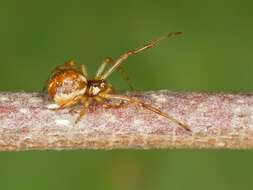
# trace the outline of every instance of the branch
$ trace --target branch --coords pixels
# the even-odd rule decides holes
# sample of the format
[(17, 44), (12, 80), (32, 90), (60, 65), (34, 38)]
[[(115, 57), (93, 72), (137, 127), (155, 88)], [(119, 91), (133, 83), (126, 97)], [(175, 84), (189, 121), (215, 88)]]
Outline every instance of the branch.
[[(56, 111), (48, 109), (54, 105), (39, 93), (0, 93), (0, 151), (41, 150), (84, 149), (117, 149), (121, 148), (128, 149), (178, 148), (250, 149), (253, 149), (253, 93), (243, 94), (173, 92), (163, 90), (155, 92), (133, 93), (130, 95), (141, 99), (155, 106), (186, 124), (190, 126), (192, 132), (188, 132), (169, 120), (148, 110), (142, 108), (132, 104), (126, 103), (121, 107), (117, 109), (109, 108), (105, 108), (101, 105), (92, 105), (86, 114), (79, 123), (75, 124), (75, 120), (79, 112), (70, 112), (68, 108)], [(77, 106), (75, 110), (77, 111), (81, 108)]]

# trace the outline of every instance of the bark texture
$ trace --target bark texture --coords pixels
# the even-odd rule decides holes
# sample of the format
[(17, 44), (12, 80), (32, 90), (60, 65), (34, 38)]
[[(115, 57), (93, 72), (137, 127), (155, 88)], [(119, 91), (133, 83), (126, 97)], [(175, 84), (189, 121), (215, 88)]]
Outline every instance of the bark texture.
[(78, 115), (79, 106), (70, 112), (68, 108), (56, 111), (50, 109), (56, 106), (41, 94), (37, 93), (27, 93), (23, 92), (13, 93), (12, 92), (0, 93), (0, 151), (41, 150), (86, 149), (137, 149), (186, 148), (197, 149), (201, 148), (222, 149), (253, 149), (253, 93), (240, 93), (236, 94), (222, 93), (205, 93), (183, 92), (174, 92), (164, 90), (153, 92), (134, 92), (128, 95), (141, 99), (153, 105), (189, 126), (192, 131), (188, 132), (169, 120), (148, 110), (133, 104), (126, 103), (118, 109), (112, 109), (105, 108), (101, 105), (91, 105), (88, 110), (87, 114), (83, 117), (79, 123), (75, 124), (75, 120)]

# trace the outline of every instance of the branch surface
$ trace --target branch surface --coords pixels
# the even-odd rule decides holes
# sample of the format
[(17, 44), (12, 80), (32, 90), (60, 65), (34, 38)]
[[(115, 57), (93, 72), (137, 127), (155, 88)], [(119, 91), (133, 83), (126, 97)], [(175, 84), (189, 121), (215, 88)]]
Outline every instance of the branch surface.
[(75, 119), (77, 118), (80, 107), (77, 106), (73, 112), (68, 109), (64, 109), (56, 111), (50, 110), (54, 106), (53, 102), (47, 100), (42, 94), (21, 92), (15, 93), (0, 93), (0, 151), (41, 150), (84, 149), (143, 149), (166, 148), (191, 148), (234, 149), (253, 149), (253, 93), (240, 93), (236, 94), (220, 93), (204, 93), (182, 92), (174, 92), (163, 90), (154, 92), (134, 92), (128, 95), (141, 99), (157, 107), (190, 127), (192, 131), (189, 132), (181, 128), (171, 121), (163, 117), (141, 107), (132, 104), (126, 103), (118, 109), (109, 108), (105, 108), (101, 105), (93, 105), (89, 107), (87, 114), (83, 117), (79, 123), (75, 124)]

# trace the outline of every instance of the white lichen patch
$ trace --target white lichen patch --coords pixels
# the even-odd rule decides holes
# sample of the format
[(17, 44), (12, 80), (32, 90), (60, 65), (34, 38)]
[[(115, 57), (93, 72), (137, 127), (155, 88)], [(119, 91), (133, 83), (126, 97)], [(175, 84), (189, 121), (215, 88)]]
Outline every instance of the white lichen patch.
[(249, 114), (252, 120), (253, 118), (253, 108), (251, 107), (250, 106), (247, 110), (248, 116)]
[(107, 113), (103, 116), (106, 118), (108, 118), (107, 122), (108, 121), (110, 123), (115, 123), (119, 121), (115, 115), (108, 113)]
[(42, 103), (43, 101), (41, 98), (37, 97), (31, 97), (29, 100), (29, 102), (33, 104)]
[(239, 99), (238, 98), (237, 103), (242, 104), (246, 103), (245, 102), (245, 100), (243, 99)]
[(242, 107), (234, 107), (234, 109), (233, 109), (235, 114), (238, 115), (242, 113), (243, 112), (241, 108)]
[(55, 123), (58, 125), (60, 125), (69, 126), (71, 123), (71, 121), (65, 118), (61, 118), (59, 119), (55, 119)]
[(32, 136), (30, 135), (26, 135), (24, 138), (24, 140), (27, 140), (32, 139)]
[(131, 124), (131, 127), (136, 129), (139, 133), (144, 133), (144, 134), (148, 132), (149, 132), (149, 128), (147, 127), (146, 126), (145, 121), (141, 119), (134, 119)]
[(152, 94), (151, 97), (154, 101), (159, 103), (163, 103), (167, 102), (167, 97), (164, 95), (160, 94), (156, 95), (158, 94)]
[(49, 104), (45, 107), (47, 108), (50, 109), (56, 109), (60, 107), (58, 104), (52, 103), (54, 104)]
[(226, 143), (222, 141), (218, 141), (216, 145), (219, 147), (225, 147)]
[(140, 119), (135, 119), (132, 123), (133, 128), (134, 127), (138, 127), (139, 129), (140, 126), (144, 126), (145, 124), (144, 120)]
[(9, 100), (9, 98), (5, 96), (1, 96), (0, 98), (0, 102), (5, 102)]
[(29, 112), (29, 109), (24, 108), (20, 108), (22, 109), (19, 109), (19, 112), (26, 114), (30, 113)]
[(0, 131), (1, 133), (3, 129), (8, 129), (9, 127), (10, 126), (6, 125), (4, 121), (1, 121), (0, 124)]
[(238, 124), (240, 121), (241, 120), (240, 117), (237, 117), (243, 114), (243, 112), (241, 108), (239, 107), (235, 107), (234, 110), (231, 120), (231, 127), (234, 128), (240, 127)]

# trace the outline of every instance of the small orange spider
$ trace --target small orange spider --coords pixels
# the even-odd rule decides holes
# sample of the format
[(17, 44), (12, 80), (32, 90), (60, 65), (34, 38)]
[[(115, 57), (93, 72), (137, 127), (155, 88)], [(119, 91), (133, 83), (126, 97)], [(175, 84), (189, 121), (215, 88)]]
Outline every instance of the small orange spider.
[[(82, 118), (91, 102), (95, 100), (97, 102), (101, 103), (107, 100), (112, 99), (116, 99), (139, 105), (151, 111), (156, 113), (169, 119), (188, 131), (190, 131), (189, 127), (168, 114), (159, 110), (151, 105), (146, 103), (141, 100), (123, 95), (113, 94), (113, 89), (111, 84), (107, 83), (106, 79), (111, 75), (113, 71), (117, 70), (122, 69), (121, 64), (131, 56), (135, 55), (155, 46), (162, 40), (175, 35), (181, 34), (181, 32), (173, 32), (168, 34), (150, 42), (145, 44), (144, 46), (127, 52), (121, 55), (119, 58), (114, 61), (110, 58), (105, 59), (102, 63), (97, 72), (95, 77), (89, 79), (86, 69), (83, 64), (79, 70), (74, 61), (69, 61), (55, 69), (52, 74), (48, 81), (47, 88), (50, 99), (51, 98), (59, 105), (59, 109), (72, 106), (81, 103), (83, 106), (77, 119), (76, 118), (76, 123)], [(105, 72), (106, 67), (110, 64), (113, 65)]]

